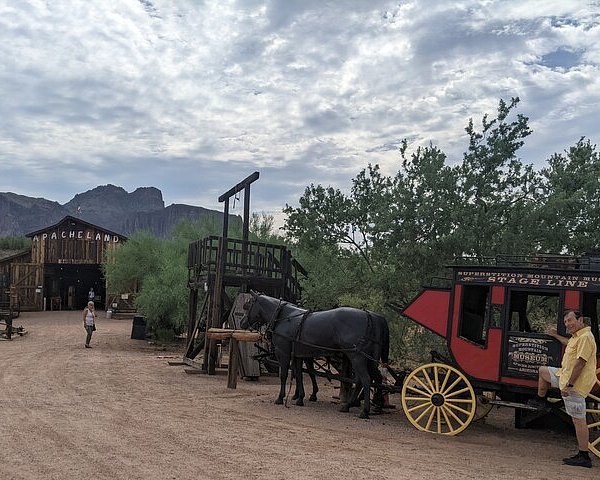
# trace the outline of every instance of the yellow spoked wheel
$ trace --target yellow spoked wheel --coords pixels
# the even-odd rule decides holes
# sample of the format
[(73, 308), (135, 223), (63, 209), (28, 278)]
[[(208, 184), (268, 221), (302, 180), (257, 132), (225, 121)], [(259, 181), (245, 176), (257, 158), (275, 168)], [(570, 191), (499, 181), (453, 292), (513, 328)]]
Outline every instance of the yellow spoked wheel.
[(477, 406), (477, 401), (475, 393), (468, 379), (458, 370), (454, 367), (439, 363), (431, 363), (419, 367), (412, 371), (405, 380), (401, 394), (401, 398), (404, 411), (409, 421), (417, 428), (423, 431), (447, 435), (456, 435), (465, 429), (473, 420)]
[[(587, 407), (588, 428), (590, 431), (590, 436), (591, 440), (589, 444), (589, 450), (595, 454), (596, 456), (600, 458), (600, 434), (596, 434), (596, 439), (592, 438), (593, 432), (597, 433), (600, 428), (600, 396), (590, 393), (587, 398), (588, 409)], [(596, 371), (597, 378), (600, 373), (600, 367)], [(596, 384), (600, 387), (600, 380), (596, 379)]]

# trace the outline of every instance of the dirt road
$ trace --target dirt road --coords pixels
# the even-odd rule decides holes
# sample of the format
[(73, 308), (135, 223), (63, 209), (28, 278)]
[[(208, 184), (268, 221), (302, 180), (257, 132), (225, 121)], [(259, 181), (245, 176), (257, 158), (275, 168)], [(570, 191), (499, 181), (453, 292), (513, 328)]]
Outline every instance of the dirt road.
[[(323, 379), (319, 402), (302, 407), (273, 405), (278, 388), (276, 378), (266, 377), (257, 382), (240, 381), (237, 390), (226, 389), (226, 376), (187, 375), (181, 366), (169, 366), (165, 356), (180, 355), (182, 351), (162, 351), (144, 341), (130, 339), (131, 321), (100, 319), (90, 349), (83, 348), (85, 334), (79, 312), (23, 313), (14, 324), (26, 326), (29, 335), (0, 343), (0, 480), (137, 479), (327, 479), (560, 479), (589, 479), (598, 475), (599, 459), (592, 470), (562, 466), (560, 459), (573, 451), (575, 438), (546, 431), (515, 430), (512, 426), (512, 410), (494, 410), (483, 423), (474, 424), (457, 437), (448, 438), (417, 432), (406, 420), (400, 409), (366, 420), (357, 419), (357, 411), (342, 415), (331, 401), (335, 390)], [(399, 396), (392, 396), (391, 401), (400, 406)]]

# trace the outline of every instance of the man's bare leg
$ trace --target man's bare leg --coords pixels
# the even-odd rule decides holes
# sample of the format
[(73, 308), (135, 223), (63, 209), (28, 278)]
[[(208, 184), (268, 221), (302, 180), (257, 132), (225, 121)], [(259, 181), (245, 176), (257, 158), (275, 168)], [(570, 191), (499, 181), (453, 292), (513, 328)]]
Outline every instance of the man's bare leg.
[[(539, 366), (538, 387), (538, 397), (545, 398), (549, 389), (551, 385), (551, 380), (549, 371), (547, 366)], [(586, 427), (587, 429), (587, 424)]]

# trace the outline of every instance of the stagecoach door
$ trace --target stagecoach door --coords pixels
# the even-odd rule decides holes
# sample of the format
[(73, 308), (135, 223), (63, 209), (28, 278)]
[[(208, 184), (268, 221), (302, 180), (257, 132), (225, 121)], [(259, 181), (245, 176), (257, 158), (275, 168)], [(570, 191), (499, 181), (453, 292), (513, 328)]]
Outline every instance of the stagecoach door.
[(560, 334), (564, 335), (564, 325), (562, 319), (562, 314), (564, 299), (560, 292), (519, 289), (510, 289), (508, 293), (508, 301), (504, 323), (504, 341), (502, 359), (502, 376), (507, 377), (533, 380), (537, 381), (539, 367), (543, 365), (560, 366), (561, 356), (561, 344), (555, 339), (544, 333), (547, 326), (551, 325), (556, 326)]
[(584, 292), (582, 296), (582, 303), (581, 312), (588, 320), (597, 345), (599, 348), (597, 352), (600, 357), (600, 332), (599, 323), (600, 301), (600, 293), (594, 292)]

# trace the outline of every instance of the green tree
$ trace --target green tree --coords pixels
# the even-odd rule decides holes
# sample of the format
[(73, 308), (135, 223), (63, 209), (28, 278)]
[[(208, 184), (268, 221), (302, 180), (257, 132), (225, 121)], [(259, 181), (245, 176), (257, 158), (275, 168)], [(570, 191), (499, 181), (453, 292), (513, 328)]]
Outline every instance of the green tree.
[[(406, 141), (400, 148), (401, 165), (397, 174), (391, 177), (383, 174), (377, 165), (370, 165), (353, 179), (349, 195), (337, 189), (313, 184), (306, 188), (297, 208), (285, 207), (287, 233), (296, 245), (310, 276), (305, 285), (305, 301), (314, 306), (328, 308), (342, 304), (383, 308), (386, 303), (403, 304), (417, 292), (423, 282), (432, 276), (444, 273), (444, 265), (451, 262), (457, 255), (493, 255), (506, 252), (530, 253), (536, 230), (531, 228), (532, 212), (539, 186), (539, 176), (532, 166), (523, 164), (516, 154), (530, 132), (527, 118), (521, 115), (511, 116), (519, 101), (516, 97), (509, 103), (500, 100), (496, 117), (483, 116), (481, 131), (477, 131), (471, 119), (468, 126), (469, 143), (462, 162), (455, 166), (447, 166), (445, 153), (433, 145), (420, 148), (408, 155)], [(409, 338), (422, 338), (415, 328), (394, 317), (391, 327)]]
[(26, 250), (31, 247), (31, 240), (25, 237), (0, 237), (0, 250), (7, 250), (13, 251)]
[[(207, 216), (197, 221), (183, 220), (174, 229), (170, 240), (161, 240), (145, 232), (137, 232), (131, 236), (129, 240), (114, 252), (105, 266), (105, 275), (111, 292), (137, 292), (136, 304), (137, 310), (146, 317), (150, 331), (162, 339), (170, 339), (174, 333), (180, 333), (187, 321), (188, 280), (187, 257), (189, 243), (210, 235), (219, 235), (223, 231), (221, 222)], [(235, 235), (238, 229), (234, 226), (232, 230)]]
[(555, 153), (548, 161), (548, 166), (540, 171), (543, 178), (542, 190), (538, 198), (537, 212), (540, 226), (538, 242), (542, 250), (558, 253), (581, 254), (600, 248), (600, 155), (595, 144), (582, 137), (578, 142), (563, 153)]
[(136, 305), (139, 311), (145, 315), (150, 329), (158, 339), (165, 340), (172, 339), (173, 334), (181, 333), (187, 324), (187, 301), (188, 297), (187, 280), (187, 268), (185, 252), (178, 246), (176, 241), (164, 241), (158, 251), (155, 259), (156, 265), (155, 269), (145, 276), (142, 287), (136, 299)]
[(483, 116), (481, 132), (476, 130), (471, 119), (465, 131), (469, 136), (469, 145), (459, 169), (458, 193), (461, 199), (456, 232), (463, 254), (481, 257), (507, 252), (518, 253), (530, 253), (533, 242), (531, 224), (531, 216), (539, 184), (539, 176), (531, 165), (524, 165), (517, 155), (517, 151), (524, 145), (524, 140), (531, 132), (528, 123), (528, 118), (519, 114), (511, 121), (508, 117), (519, 102), (519, 98), (513, 98), (508, 104), (500, 99), (496, 118), (489, 120), (487, 115)]
[(452, 259), (457, 249), (455, 234), (457, 227), (460, 203), (457, 187), (459, 169), (445, 165), (446, 156), (440, 149), (431, 145), (419, 148), (408, 157), (407, 146), (404, 141), (401, 150), (402, 168), (396, 175), (394, 182), (393, 208), (389, 209), (392, 215), (390, 219), (389, 236), (382, 247), (388, 255), (388, 263), (394, 266), (393, 270), (397, 280), (394, 285), (395, 290), (414, 291), (426, 277), (442, 273), (444, 265)]
[(158, 270), (159, 266), (158, 260), (161, 255), (162, 249), (161, 240), (144, 231), (135, 232), (123, 245), (113, 251), (103, 266), (109, 292), (137, 292), (142, 288), (145, 278)]
[(275, 221), (273, 215), (262, 213), (257, 213), (255, 212), (251, 215), (249, 227), (249, 239), (252, 240), (274, 244), (283, 244), (285, 240), (282, 235), (279, 235), (275, 230)]

